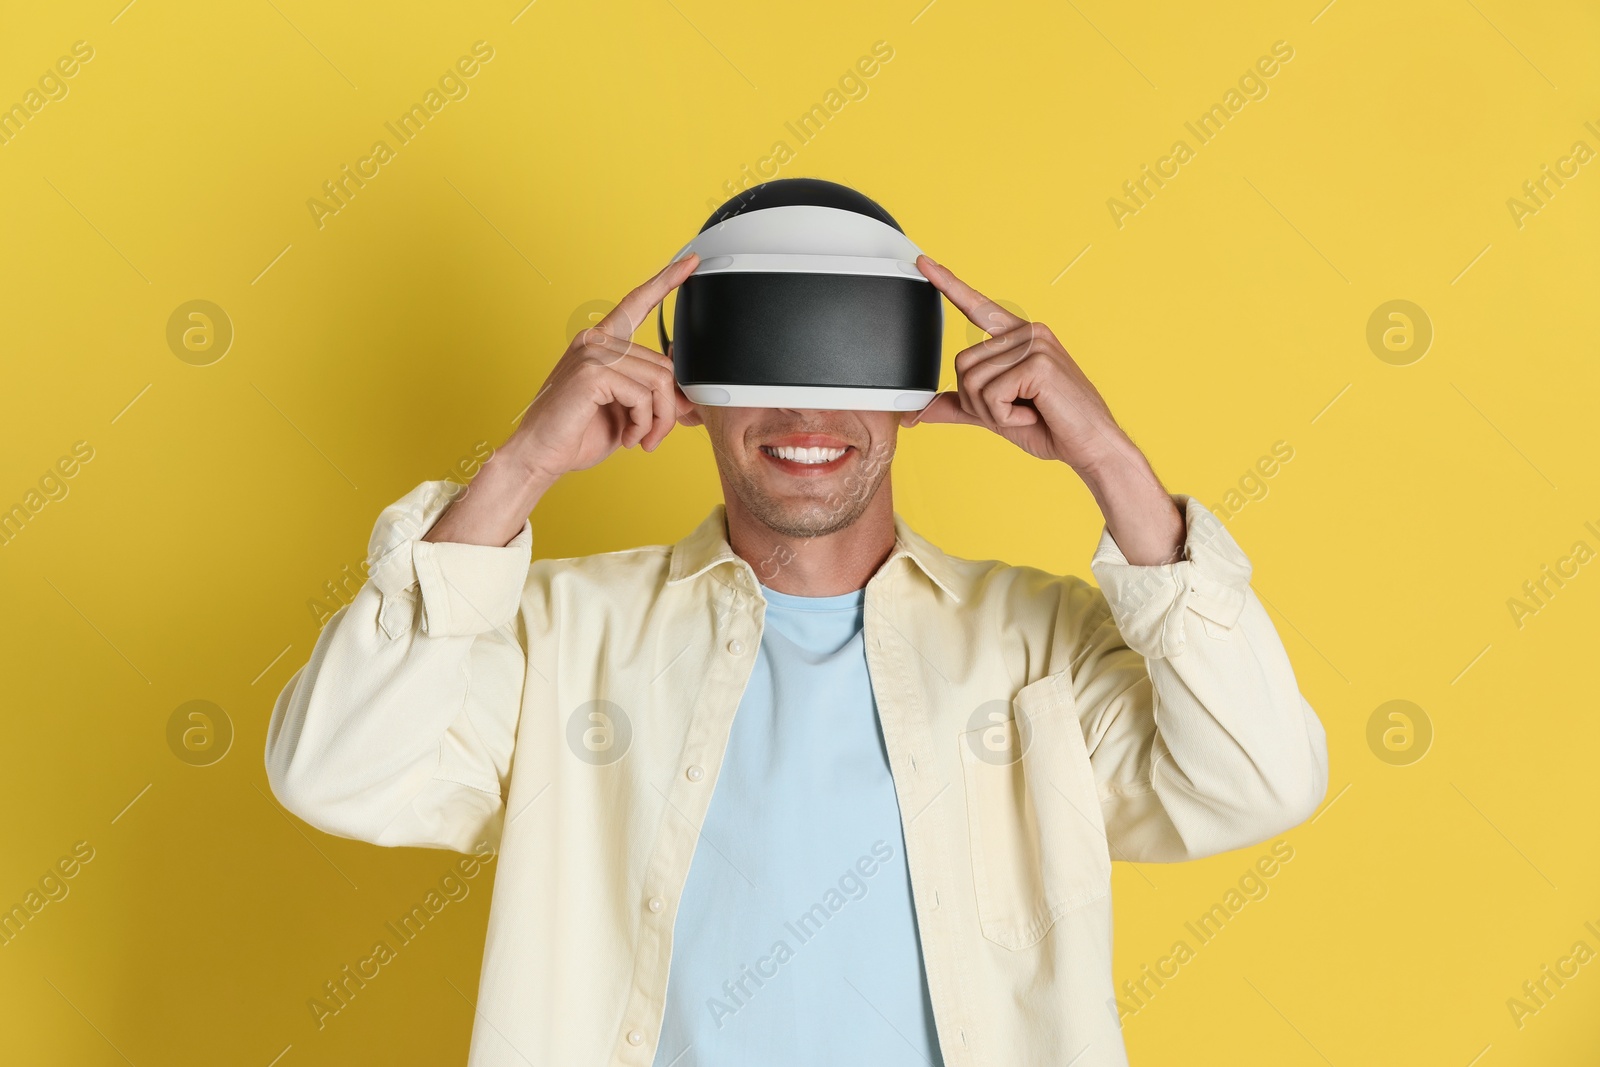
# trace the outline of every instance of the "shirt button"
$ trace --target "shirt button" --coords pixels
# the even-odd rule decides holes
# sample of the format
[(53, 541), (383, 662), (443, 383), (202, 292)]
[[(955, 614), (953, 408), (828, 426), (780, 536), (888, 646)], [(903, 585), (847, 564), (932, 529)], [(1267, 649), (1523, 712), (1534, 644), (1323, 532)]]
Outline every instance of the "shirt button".
[(664, 901), (661, 897), (657, 896), (651, 898), (648, 902), (648, 907), (651, 912), (658, 913), (664, 909)]
[(743, 643), (737, 639), (733, 639), (726, 645), (728, 652), (734, 655), (738, 655), (742, 654), (744, 647)]
[(686, 771), (686, 777), (693, 782), (698, 782), (704, 778), (704, 769), (698, 765), (690, 765)]
[(637, 1046), (643, 1043), (644, 1037), (643, 1033), (639, 1029), (634, 1029), (629, 1031), (626, 1037), (629, 1044)]

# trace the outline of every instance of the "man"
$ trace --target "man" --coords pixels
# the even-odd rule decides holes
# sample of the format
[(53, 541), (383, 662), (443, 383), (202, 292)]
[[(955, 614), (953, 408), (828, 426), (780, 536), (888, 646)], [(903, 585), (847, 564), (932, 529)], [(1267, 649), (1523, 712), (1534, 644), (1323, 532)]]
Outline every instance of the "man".
[[(428, 481), (382, 513), (372, 536), (370, 581), (330, 623), (275, 707), (266, 747), (270, 782), (285, 807), (326, 832), (383, 844), (499, 851), (470, 1063), (476, 1067), (535, 1065), (1125, 1065), (1111, 978), (1110, 861), (1181, 861), (1258, 843), (1305, 820), (1326, 795), (1326, 736), (1250, 583), (1250, 562), (1215, 518), (1192, 497), (1169, 493), (1050, 329), (1009, 314), (924, 254), (916, 266), (965, 315), (994, 336), (956, 356), (957, 387), (917, 413), (697, 407), (675, 385), (670, 358), (631, 341), (637, 326), (698, 264), (692, 253), (667, 266), (571, 343), (515, 431), (462, 494)], [(894, 514), (890, 470), (898, 429), (932, 421), (979, 426), (1079, 475), (1106, 518), (1091, 568), (1100, 583), (941, 553)], [(627, 446), (654, 451), (675, 424), (703, 425), (714, 447), (725, 502), (678, 544), (532, 563), (530, 513), (554, 482)]]

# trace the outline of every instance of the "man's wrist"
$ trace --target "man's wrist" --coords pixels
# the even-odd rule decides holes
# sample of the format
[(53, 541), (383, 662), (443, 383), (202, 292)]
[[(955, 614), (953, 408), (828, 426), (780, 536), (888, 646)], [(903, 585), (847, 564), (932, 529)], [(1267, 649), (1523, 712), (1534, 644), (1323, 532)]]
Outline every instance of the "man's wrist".
[(438, 520), (421, 540), (432, 542), (453, 542), (503, 547), (521, 530), (529, 514), (557, 478), (525, 462), (514, 452), (501, 448), (489, 458), (463, 492), (455, 496)]
[(1164, 493), (1147, 459), (1133, 442), (1118, 431), (1120, 439), (1109, 440), (1105, 448), (1091, 456), (1069, 465), (1103, 506), (1108, 499), (1125, 499), (1152, 488)]
[(1130, 443), (1127, 450), (1118, 452), (1113, 458), (1074, 469), (1084, 481), (1104, 515), (1108, 531), (1129, 563), (1142, 566), (1163, 565), (1183, 559), (1186, 539), (1185, 517), (1160, 482), (1143, 454)]
[(521, 482), (525, 488), (541, 495), (558, 481), (564, 472), (549, 470), (543, 461), (542, 451), (525, 436), (526, 426), (521, 426), (495, 451), (490, 461), (499, 460), (502, 464), (501, 476)]

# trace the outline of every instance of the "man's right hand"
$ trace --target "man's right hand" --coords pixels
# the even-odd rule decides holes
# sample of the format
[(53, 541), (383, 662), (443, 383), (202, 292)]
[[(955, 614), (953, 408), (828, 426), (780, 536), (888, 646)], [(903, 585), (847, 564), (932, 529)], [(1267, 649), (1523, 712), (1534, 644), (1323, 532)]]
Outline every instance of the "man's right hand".
[(670, 357), (630, 339), (667, 295), (692, 273), (699, 261), (694, 253), (672, 263), (625, 296), (604, 319), (574, 336), (502, 451), (524, 463), (535, 476), (552, 482), (568, 472), (590, 468), (621, 447), (642, 446), (645, 451), (653, 451), (692, 405), (675, 383)]
[(671, 263), (627, 295), (601, 322), (575, 335), (524, 414), (516, 430), (477, 473), (467, 491), (456, 497), (422, 540), (504, 546), (518, 533), (540, 496), (564, 474), (594, 466), (618, 448), (639, 445), (652, 452), (692, 404), (677, 386), (669, 356), (632, 341), (632, 335), (669, 293), (692, 273), (700, 260), (692, 253)]

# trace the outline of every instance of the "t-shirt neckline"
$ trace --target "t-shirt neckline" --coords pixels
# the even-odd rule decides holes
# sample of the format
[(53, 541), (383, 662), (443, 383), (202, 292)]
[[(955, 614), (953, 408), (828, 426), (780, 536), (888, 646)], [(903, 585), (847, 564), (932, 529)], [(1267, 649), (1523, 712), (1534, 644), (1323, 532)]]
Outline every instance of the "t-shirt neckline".
[(860, 608), (864, 602), (864, 588), (837, 595), (821, 597), (814, 597), (783, 593), (762, 585), (761, 592), (768, 605), (790, 610), (823, 612), (855, 610)]

